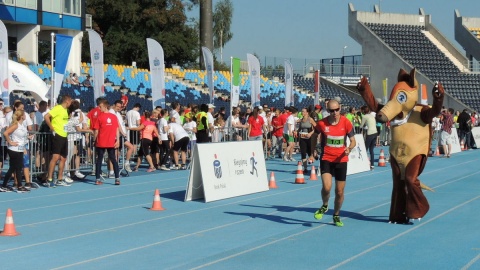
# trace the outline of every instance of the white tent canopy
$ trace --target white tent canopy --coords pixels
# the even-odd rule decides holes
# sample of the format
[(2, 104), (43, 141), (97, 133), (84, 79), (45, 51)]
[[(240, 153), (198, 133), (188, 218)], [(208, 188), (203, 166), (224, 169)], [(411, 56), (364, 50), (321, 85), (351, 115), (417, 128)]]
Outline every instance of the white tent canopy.
[(8, 86), (9, 92), (16, 91), (30, 92), (37, 102), (43, 100), (47, 101), (47, 93), (49, 89), (43, 80), (26, 66), (17, 62), (9, 60), (9, 77)]

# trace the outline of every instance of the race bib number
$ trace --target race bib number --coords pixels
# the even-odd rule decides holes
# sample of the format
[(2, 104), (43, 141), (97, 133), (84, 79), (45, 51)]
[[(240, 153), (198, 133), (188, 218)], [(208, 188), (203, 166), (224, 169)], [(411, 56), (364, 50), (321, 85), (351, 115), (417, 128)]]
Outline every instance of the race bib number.
[(339, 148), (344, 146), (345, 142), (345, 138), (342, 136), (328, 136), (326, 140), (326, 144), (327, 146)]

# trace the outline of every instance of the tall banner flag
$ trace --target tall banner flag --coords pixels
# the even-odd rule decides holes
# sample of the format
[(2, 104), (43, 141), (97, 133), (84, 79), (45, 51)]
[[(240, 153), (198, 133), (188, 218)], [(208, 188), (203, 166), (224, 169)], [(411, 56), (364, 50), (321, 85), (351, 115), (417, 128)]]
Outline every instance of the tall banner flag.
[(8, 73), (9, 72), (8, 65), (8, 37), (7, 30), (3, 22), (0, 20), (0, 70), (1, 96), (5, 106), (9, 106), (9, 95), (8, 82), (9, 78)]
[(285, 59), (284, 63), (285, 77), (285, 107), (292, 106), (294, 105), (294, 101), (293, 82), (293, 68), (291, 63), (286, 59)]
[(87, 29), (89, 36), (90, 49), (91, 59), (91, 63), (93, 70), (93, 75), (94, 99), (96, 100), (97, 98), (105, 95), (104, 90), (104, 63), (103, 48), (103, 44), (101, 38), (98, 33), (91, 29)]
[(156, 41), (147, 37), (147, 45), (149, 61), (151, 79), (152, 95), (153, 108), (160, 106), (165, 109), (165, 77), (164, 56), (164, 52), (162, 46)]
[(52, 89), (53, 93), (50, 93), (50, 98), (51, 96), (52, 103), (57, 103), (57, 99), (61, 88), (69, 57), (73, 40), (73, 37), (59, 34), (56, 35), (55, 49), (55, 53), (54, 78), (55, 82), (54, 84), (54, 88)]
[(240, 88), (240, 59), (238, 58), (231, 58), (231, 72), (232, 76), (231, 81), (231, 106), (232, 108), (238, 106), (239, 102)]
[(320, 94), (320, 71), (318, 70), (316, 70), (314, 76), (314, 90), (315, 96), (314, 105), (319, 105), (320, 101), (319, 102)]
[(207, 74), (207, 82), (209, 90), (210, 99), (210, 103), (214, 105), (214, 93), (215, 95), (214, 86), (214, 77), (213, 79), (214, 73), (214, 62), (213, 55), (210, 50), (206, 47), (202, 47), (203, 57), (205, 65), (206, 72)]
[(421, 104), (424, 105), (428, 105), (428, 101), (427, 86), (424, 84), (420, 84), (421, 90)]
[(250, 77), (251, 100), (251, 106), (253, 107), (260, 106), (261, 102), (260, 95), (260, 65), (259, 60), (255, 56), (251, 54), (247, 54), (247, 58)]
[(388, 78), (386, 78), (382, 81), (383, 85), (383, 103), (386, 104), (387, 102), (387, 94), (388, 82)]

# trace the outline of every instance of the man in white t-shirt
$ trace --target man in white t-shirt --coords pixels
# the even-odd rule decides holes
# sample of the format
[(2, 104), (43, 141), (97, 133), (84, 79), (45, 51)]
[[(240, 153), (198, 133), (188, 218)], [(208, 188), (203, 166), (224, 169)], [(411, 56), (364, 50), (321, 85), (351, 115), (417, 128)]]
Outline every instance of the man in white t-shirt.
[(182, 125), (183, 124), (180, 117), (179, 113), (180, 109), (180, 104), (177, 102), (172, 102), (171, 104), (172, 110), (170, 112), (170, 119), (173, 118), (174, 118), (176, 123), (180, 125)]
[(170, 147), (170, 142), (168, 138), (168, 136), (169, 126), (167, 121), (164, 117), (166, 113), (166, 111), (162, 109), (160, 112), (159, 118), (157, 122), (157, 128), (159, 133), (160, 153), (160, 158), (159, 162), (160, 168), (158, 169), (167, 171), (170, 170), (167, 166), (168, 161), (169, 157)]
[(214, 111), (215, 107), (213, 104), (207, 104), (208, 108), (207, 117), (209, 133), (209, 139), (211, 143), (212, 141), (212, 133), (214, 130), (214, 122), (215, 120), (213, 116)]
[[(109, 112), (116, 115), (118, 120), (119, 125), (119, 129), (120, 135), (124, 138), (124, 142), (123, 146), (127, 148), (126, 156), (125, 157), (124, 168), (128, 173), (132, 172), (132, 170), (130, 166), (130, 159), (132, 154), (134, 150), (134, 146), (128, 139), (126, 127), (125, 122), (122, 116), (121, 112), (123, 108), (123, 102), (120, 100), (116, 100), (113, 105)], [(121, 149), (122, 145), (122, 140), (120, 140), (120, 145), (119, 149)], [(117, 150), (117, 160), (118, 158), (118, 148)], [(113, 165), (112, 167), (111, 171), (113, 171)]]
[(33, 120), (33, 130), (37, 132), (40, 127), (40, 126), (44, 119), (44, 117), (47, 112), (47, 102), (45, 101), (40, 101), (39, 105), (38, 103), (38, 108), (36, 112), (35, 111), (35, 116)]
[[(173, 148), (173, 156), (175, 164), (172, 169), (176, 170), (180, 169), (185, 170), (186, 168), (186, 155), (189, 142), (190, 141), (188, 133), (184, 129), (183, 127), (175, 122), (176, 119), (170, 116), (169, 131), (169, 138), (173, 145), (172, 150)], [(182, 166), (180, 166), (179, 161), (179, 151), (181, 151)]]
[(285, 151), (284, 158), (283, 156), (284, 161), (295, 161), (292, 156), (295, 144), (294, 138), (294, 134), (296, 121), (295, 117), (297, 114), (297, 109), (293, 106), (288, 109), (291, 113), (288, 117), (285, 124), (284, 125), (284, 130), (283, 132), (285, 141), (287, 142), (287, 146)]
[[(126, 113), (126, 117), (128, 128), (136, 128), (141, 125), (140, 124), (140, 113), (141, 105), (138, 103), (136, 103), (133, 108)], [(129, 130), (129, 132), (127, 135), (127, 140), (133, 144), (134, 148), (134, 153), (138, 152), (137, 151), (137, 145), (139, 144), (140, 140), (139, 131), (133, 130)], [(129, 159), (128, 162), (130, 162)]]

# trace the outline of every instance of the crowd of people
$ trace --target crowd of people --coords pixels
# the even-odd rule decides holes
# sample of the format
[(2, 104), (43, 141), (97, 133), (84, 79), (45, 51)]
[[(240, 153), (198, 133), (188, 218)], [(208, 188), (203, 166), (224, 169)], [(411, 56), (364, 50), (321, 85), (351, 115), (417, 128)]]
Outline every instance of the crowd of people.
[[(34, 113), (27, 114), (21, 101), (15, 101), (13, 107), (4, 107), (0, 100), (0, 124), (2, 140), (0, 168), (8, 157), (10, 166), (4, 177), (0, 191), (28, 192), (32, 188), (30, 166), (30, 160), (34, 161), (36, 177), (48, 187), (68, 186), (75, 180), (85, 179), (85, 168), (80, 164), (90, 164), (97, 185), (102, 185), (105, 178), (115, 179), (115, 184), (120, 186), (120, 171), (124, 170), (130, 173), (141, 170), (145, 160), (148, 172), (186, 169), (196, 143), (251, 140), (259, 140), (263, 142), (266, 158), (277, 158), (287, 162), (296, 162), (294, 155), (297, 151), (306, 174), (309, 164), (323, 157), (325, 146), (332, 142), (323, 134), (321, 121), (337, 114), (351, 125), (353, 134), (363, 134), (372, 169), (374, 169), (374, 148), (380, 145), (379, 135), (384, 128), (387, 132), (389, 127), (376, 122), (374, 113), (365, 105), (358, 110), (352, 106), (344, 114), (338, 100), (326, 100), (324, 106), (317, 105), (299, 109), (291, 105), (282, 109), (270, 107), (266, 104), (242, 111), (240, 107), (234, 107), (227, 118), (225, 108), (218, 109), (212, 104), (190, 104), (183, 106), (178, 102), (172, 102), (169, 110), (158, 106), (151, 111), (144, 111), (139, 103), (127, 111), (128, 97), (117, 100), (111, 104), (104, 98), (97, 98), (97, 106), (86, 112), (81, 111), (78, 101), (65, 94), (59, 104), (52, 108), (46, 101), (39, 102)], [(468, 149), (475, 147), (471, 132), (472, 128), (478, 124), (478, 118), (474, 111), (471, 115), (466, 111), (456, 114), (451, 110), (444, 110), (433, 122), (433, 135), (432, 154), (436, 147), (435, 142), (441, 141), (446, 158), (451, 154), (451, 127), (457, 127), (458, 135)], [(107, 173), (102, 173), (103, 163), (107, 164)], [(7, 185), (11, 179), (16, 179), (13, 186)]]

